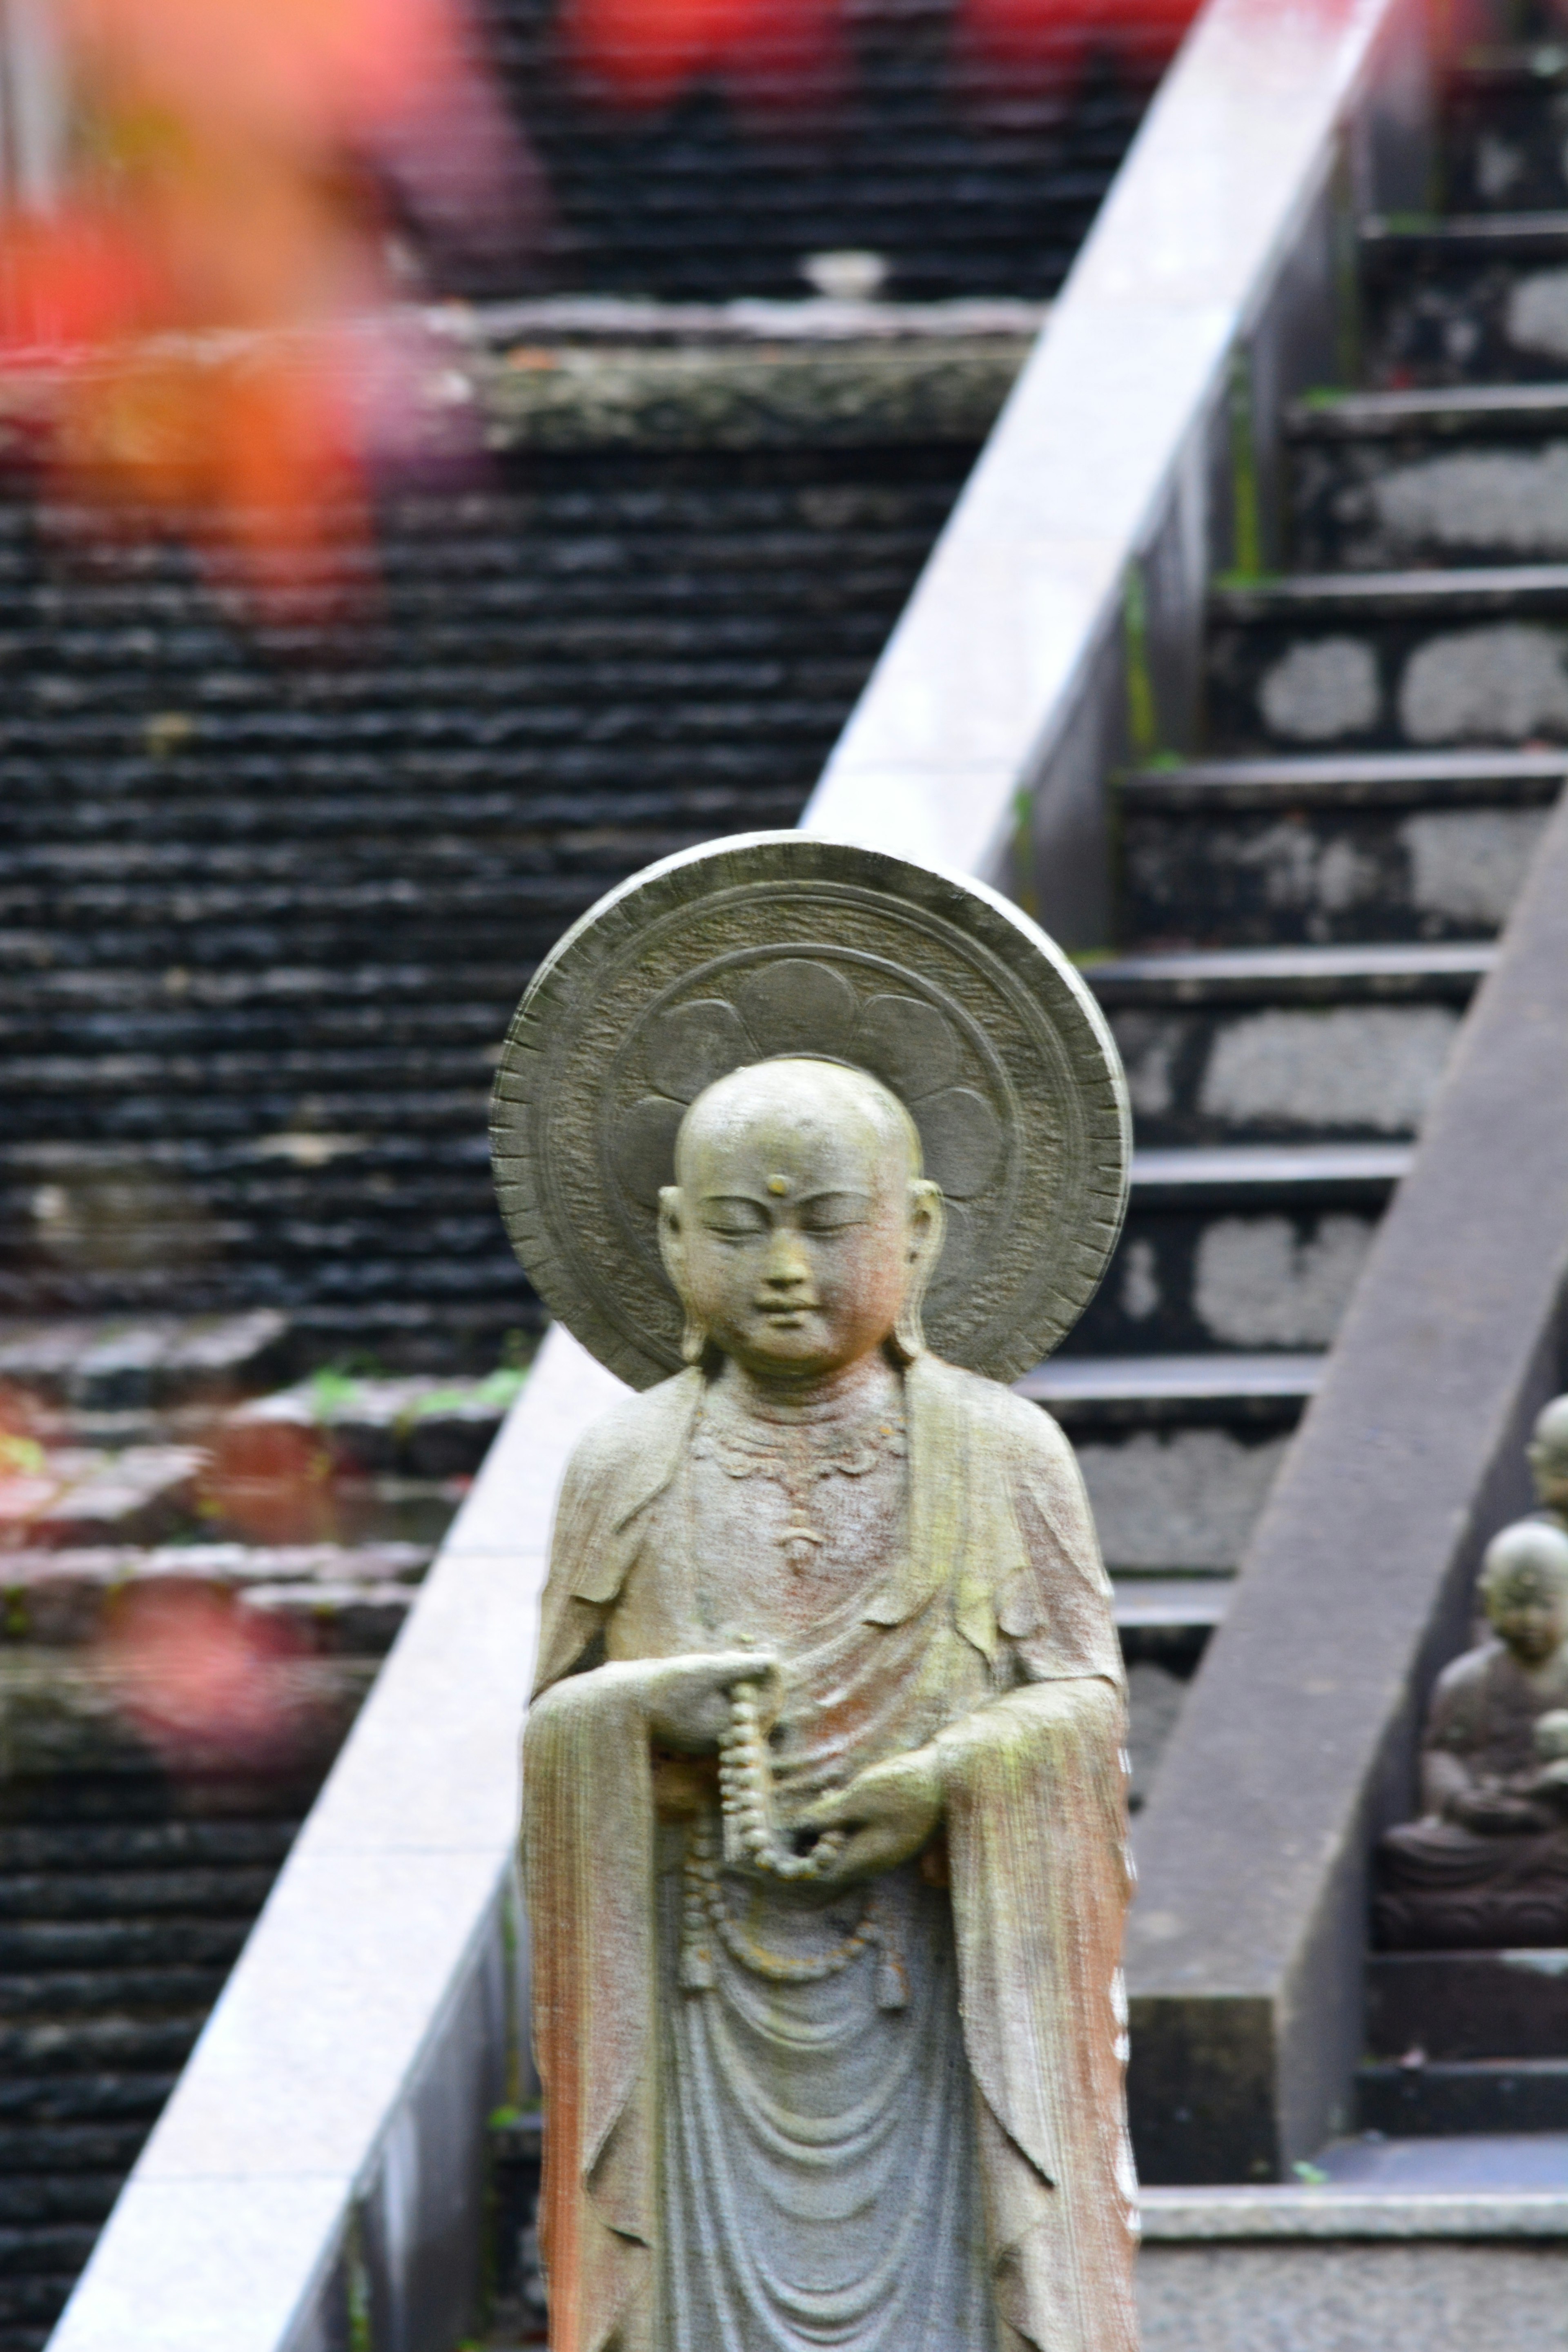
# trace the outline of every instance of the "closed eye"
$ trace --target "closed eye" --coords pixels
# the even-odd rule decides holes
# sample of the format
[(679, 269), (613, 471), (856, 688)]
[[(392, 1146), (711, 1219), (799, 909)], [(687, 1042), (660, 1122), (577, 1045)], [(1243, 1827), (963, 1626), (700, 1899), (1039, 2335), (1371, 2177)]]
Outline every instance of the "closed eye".
[(741, 1197), (720, 1197), (703, 1202), (699, 1213), (703, 1229), (719, 1237), (738, 1240), (756, 1237), (768, 1232), (769, 1221), (765, 1213), (758, 1204)]
[(828, 1192), (812, 1197), (802, 1203), (799, 1220), (802, 1231), (828, 1235), (868, 1223), (874, 1211), (870, 1197), (856, 1192)]

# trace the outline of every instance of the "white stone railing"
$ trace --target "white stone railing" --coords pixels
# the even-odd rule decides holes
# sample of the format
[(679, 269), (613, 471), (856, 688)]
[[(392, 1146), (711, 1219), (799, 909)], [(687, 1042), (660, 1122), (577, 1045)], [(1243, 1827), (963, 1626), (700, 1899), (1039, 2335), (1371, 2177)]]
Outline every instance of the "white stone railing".
[[(1211, 0), (1162, 90), (806, 814), (807, 826), (1011, 883), (1070, 944), (1094, 944), (1107, 921), (1104, 774), (1117, 757), (1186, 738), (1208, 569), (1268, 552), (1272, 420), (1290, 389), (1333, 373), (1346, 206), (1418, 199), (1426, 100), (1419, 0)], [(453, 2352), (477, 2294), (485, 2116), (507, 2091), (518, 2016), (510, 1933), (518, 1746), (552, 1499), (568, 1450), (616, 1386), (557, 1330), (489, 1456), (51, 2341), (51, 2352)]]

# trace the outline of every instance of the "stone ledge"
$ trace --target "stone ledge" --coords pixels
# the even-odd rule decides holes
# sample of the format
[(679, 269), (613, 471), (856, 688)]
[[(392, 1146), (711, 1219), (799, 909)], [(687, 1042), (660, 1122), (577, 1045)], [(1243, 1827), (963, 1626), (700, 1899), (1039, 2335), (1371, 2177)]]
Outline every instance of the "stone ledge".
[(1154, 2188), (1141, 2192), (1143, 2239), (1149, 2244), (1249, 2241), (1417, 2239), (1490, 2240), (1525, 2238), (1568, 2241), (1568, 2186), (1561, 2192), (1397, 2193), (1326, 2188), (1237, 2188), (1204, 2190)]

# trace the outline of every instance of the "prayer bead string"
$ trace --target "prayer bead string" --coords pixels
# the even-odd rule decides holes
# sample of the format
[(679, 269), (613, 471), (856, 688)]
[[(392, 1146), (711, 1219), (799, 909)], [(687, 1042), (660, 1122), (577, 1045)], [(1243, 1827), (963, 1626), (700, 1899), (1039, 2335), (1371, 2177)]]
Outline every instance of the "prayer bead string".
[(832, 1829), (823, 1831), (809, 1853), (795, 1853), (779, 1839), (774, 1813), (771, 1759), (760, 1718), (760, 1689), (754, 1683), (735, 1684), (731, 1694), (731, 1723), (719, 1743), (721, 1806), (725, 1861), (732, 1866), (746, 1866), (786, 1881), (820, 1877), (831, 1867), (845, 1845), (844, 1832)]

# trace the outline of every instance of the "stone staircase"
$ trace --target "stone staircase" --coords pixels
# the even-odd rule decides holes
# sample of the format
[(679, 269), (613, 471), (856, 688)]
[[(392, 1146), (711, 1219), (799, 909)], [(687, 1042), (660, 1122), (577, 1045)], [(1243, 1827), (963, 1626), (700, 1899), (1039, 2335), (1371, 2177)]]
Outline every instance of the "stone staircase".
[[(998, 74), (965, 50), (953, 0), (859, 10), (841, 21), (843, 39), (803, 58), (788, 27), (783, 52), (726, 88), (723, 72), (709, 70), (667, 97), (656, 62), (651, 103), (616, 105), (616, 71), (637, 73), (637, 19), (617, 21), (619, 54), (600, 75), (573, 74), (558, 39), (559, 15), (526, 0), (486, 0), (479, 14), (488, 47), (549, 183), (550, 209), (529, 268), (537, 282), (684, 300), (801, 294), (810, 257), (847, 247), (875, 253), (897, 299), (932, 301), (1001, 289), (1039, 299), (1058, 286), (1194, 7), (1168, 0), (1054, 10), (1030, 26), (1032, 56)], [(516, 256), (507, 255), (507, 283), (470, 257), (459, 269), (465, 291), (516, 291)], [(650, 47), (670, 40), (667, 21), (649, 16)], [(763, 45), (769, 10), (748, 20)]]
[(0, 2352), (37, 2352), (232, 1966), (322, 1779), (411, 1605), (432, 1552), (523, 1376), (511, 1370), (486, 1380), (358, 1379), (330, 1370), (279, 1387), (296, 1344), (281, 1316), (258, 1314), (0, 1325)]
[[(1491, 213), (1366, 224), (1362, 239), (1362, 386), (1309, 395), (1283, 421), (1284, 570), (1216, 581), (1211, 593), (1203, 738), (1194, 757), (1153, 759), (1118, 785), (1121, 950), (1087, 971), (1122, 1046), (1135, 1112), (1136, 1160), (1128, 1231), (1101, 1295), (1063, 1353), (1025, 1383), (1077, 1441), (1114, 1576), (1132, 1675), (1138, 1794), (1147, 1788), (1160, 1747), (1336, 1327), (1568, 763), (1568, 213)], [(1392, 2140), (1568, 2132), (1563, 1999), (1568, 1955), (1374, 1955), (1369, 1963), (1369, 2056), (1361, 2081), (1361, 2127)], [(1506, 185), (1561, 205), (1568, 51), (1488, 58), (1458, 75), (1450, 103), (1451, 184), (1470, 203)]]
[[(951, 505), (1025, 345), (1015, 323), (982, 361), (979, 417), (882, 413), (846, 446), (842, 423), (768, 415), (768, 383), (802, 373), (742, 342), (693, 359), (650, 393), (647, 353), (628, 415), (625, 353), (498, 345), (459, 352), (500, 445), (488, 488), (408, 499), (385, 516), (382, 609), (248, 634), (176, 553), (121, 543), (70, 560), (48, 534), (63, 519), (0, 506), (0, 668), (14, 679), (0, 724), (0, 966), (6, 999), (0, 1018), (0, 1311), (18, 1316), (284, 1311), (321, 1361), (354, 1350), (405, 1370), (486, 1370), (538, 1313), (495, 1214), (487, 1160), (488, 1090), (508, 1018), (538, 957), (605, 888), (654, 857), (716, 833), (793, 823)], [(702, 446), (741, 371), (740, 446)], [(524, 396), (561, 377), (574, 387), (575, 424)], [(840, 402), (859, 378), (842, 352), (815, 369)], [(971, 363), (942, 346), (945, 382)]]

